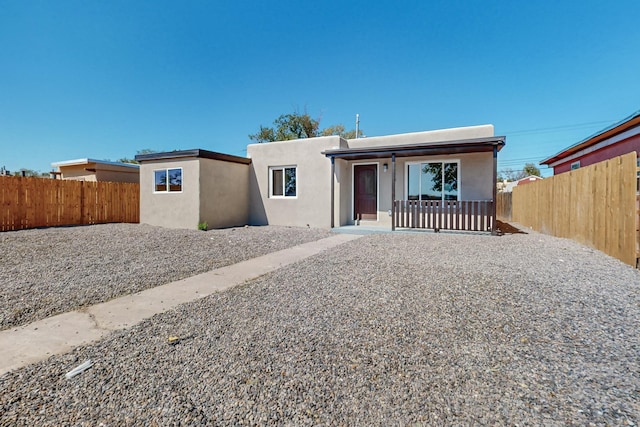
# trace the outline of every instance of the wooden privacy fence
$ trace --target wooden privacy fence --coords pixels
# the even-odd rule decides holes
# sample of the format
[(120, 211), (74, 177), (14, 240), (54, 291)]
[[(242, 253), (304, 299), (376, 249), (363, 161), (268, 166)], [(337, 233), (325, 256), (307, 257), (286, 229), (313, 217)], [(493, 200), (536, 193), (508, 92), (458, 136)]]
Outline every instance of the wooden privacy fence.
[(636, 266), (638, 237), (637, 236), (638, 214), (636, 203), (637, 184), (636, 186), (637, 166), (636, 152), (628, 154), (522, 186), (516, 186), (513, 191), (512, 216), (513, 221), (547, 234), (572, 239), (602, 251), (628, 264)]
[(496, 215), (497, 219), (504, 221), (512, 221), (512, 192), (501, 192), (497, 194), (496, 203)]
[(493, 231), (492, 209), (493, 205), (492, 201), (426, 201), (396, 200), (393, 205), (394, 211), (394, 228), (431, 228), (435, 230), (443, 229), (454, 230), (483, 231)]
[(73, 225), (83, 225), (116, 222), (139, 223), (139, 184), (112, 182), (95, 182), (64, 180), (55, 180), (31, 177), (0, 177), (0, 231), (6, 231), (42, 227)]

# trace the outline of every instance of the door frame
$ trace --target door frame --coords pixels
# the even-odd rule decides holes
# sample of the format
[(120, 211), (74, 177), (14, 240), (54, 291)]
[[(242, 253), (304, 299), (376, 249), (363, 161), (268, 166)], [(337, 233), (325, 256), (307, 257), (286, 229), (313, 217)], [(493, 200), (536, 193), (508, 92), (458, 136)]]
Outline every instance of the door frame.
[(379, 221), (379, 212), (380, 190), (380, 183), (379, 162), (352, 162), (351, 165), (351, 206), (350, 221), (353, 221), (355, 225), (357, 220), (354, 218), (355, 214), (355, 166), (376, 165), (376, 220), (360, 220), (363, 221)]

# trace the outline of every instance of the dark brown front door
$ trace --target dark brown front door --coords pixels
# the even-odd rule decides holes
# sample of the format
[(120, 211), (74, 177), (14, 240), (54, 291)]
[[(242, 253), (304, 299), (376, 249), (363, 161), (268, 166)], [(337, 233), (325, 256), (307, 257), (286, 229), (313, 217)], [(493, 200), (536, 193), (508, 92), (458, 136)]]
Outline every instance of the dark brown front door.
[(377, 165), (356, 165), (354, 168), (354, 220), (377, 220)]

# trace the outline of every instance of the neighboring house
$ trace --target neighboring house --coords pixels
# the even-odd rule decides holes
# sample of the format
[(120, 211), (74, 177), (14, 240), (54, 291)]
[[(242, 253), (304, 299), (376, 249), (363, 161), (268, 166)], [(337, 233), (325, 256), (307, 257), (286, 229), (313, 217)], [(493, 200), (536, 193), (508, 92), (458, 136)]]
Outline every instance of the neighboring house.
[(525, 185), (535, 181), (542, 180), (543, 178), (538, 176), (532, 175), (530, 175), (515, 181), (507, 182), (504, 186), (502, 190), (504, 192), (512, 192), (514, 187), (521, 185)]
[(640, 111), (638, 111), (621, 121), (600, 131), (593, 135), (540, 162), (540, 163), (553, 168), (555, 175), (606, 160), (635, 151), (640, 154)]
[[(278, 225), (327, 228), (353, 224), (390, 227), (418, 227), (468, 229), (464, 222), (474, 216), (485, 215), (485, 222), (476, 229), (491, 230), (495, 213), (497, 153), (505, 144), (505, 137), (494, 136), (492, 124), (468, 127), (346, 140), (338, 136), (331, 136), (247, 145), (247, 159), (204, 150), (194, 150), (138, 155), (141, 177), (141, 222), (167, 227), (192, 228), (205, 221), (211, 227), (224, 227), (248, 224), (255, 225)], [(429, 224), (429, 219), (437, 214), (451, 222)]]
[(51, 163), (54, 170), (50, 173), (57, 178), (67, 180), (92, 181), (103, 181), (137, 183), (139, 182), (139, 165), (135, 164), (108, 161), (87, 158)]

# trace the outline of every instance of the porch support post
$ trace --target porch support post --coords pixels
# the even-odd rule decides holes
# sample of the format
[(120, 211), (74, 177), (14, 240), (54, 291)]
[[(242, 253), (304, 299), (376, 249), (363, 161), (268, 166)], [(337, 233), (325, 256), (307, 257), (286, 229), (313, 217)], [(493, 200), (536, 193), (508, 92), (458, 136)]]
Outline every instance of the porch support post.
[(334, 195), (335, 179), (335, 157), (331, 156), (331, 204), (330, 202), (331, 210), (331, 228), (334, 228), (334, 211), (335, 199)]
[(392, 227), (392, 231), (395, 231), (395, 208), (394, 204), (396, 197), (395, 193), (396, 185), (396, 170), (395, 153), (392, 153), (391, 159), (392, 165), (392, 177), (391, 200), (392, 198), (391, 208), (392, 216), (391, 214)]
[(491, 234), (495, 236), (497, 233), (496, 214), (497, 216), (497, 154), (498, 152), (497, 145), (493, 144), (493, 183), (492, 181), (493, 188), (492, 218), (492, 227)]

